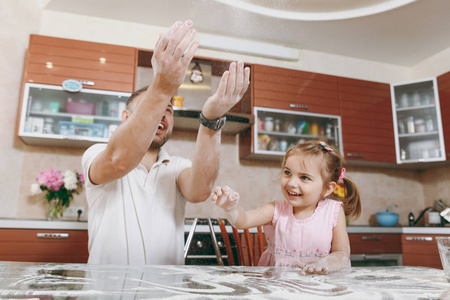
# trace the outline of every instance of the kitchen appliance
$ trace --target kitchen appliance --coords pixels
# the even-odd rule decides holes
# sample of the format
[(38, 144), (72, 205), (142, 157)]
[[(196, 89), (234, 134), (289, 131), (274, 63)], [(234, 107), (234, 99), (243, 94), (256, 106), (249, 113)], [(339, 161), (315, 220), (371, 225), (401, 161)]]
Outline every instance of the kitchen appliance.
[[(224, 242), (217, 220), (205, 218), (185, 218), (185, 225), (191, 226), (189, 231), (185, 233), (185, 265), (221, 265), (221, 263), (217, 256), (214, 239), (215, 238), (218, 247), (217, 248), (221, 255), (224, 265), (229, 265)], [(235, 256), (237, 256), (236, 248), (236, 244), (232, 233), (229, 233), (229, 239)], [(225, 224), (228, 225), (230, 224), (224, 219)], [(211, 227), (214, 233), (214, 238), (211, 232)]]
[(388, 253), (386, 254), (351, 254), (350, 257), (352, 267), (375, 266), (403, 266), (402, 259), (402, 253)]

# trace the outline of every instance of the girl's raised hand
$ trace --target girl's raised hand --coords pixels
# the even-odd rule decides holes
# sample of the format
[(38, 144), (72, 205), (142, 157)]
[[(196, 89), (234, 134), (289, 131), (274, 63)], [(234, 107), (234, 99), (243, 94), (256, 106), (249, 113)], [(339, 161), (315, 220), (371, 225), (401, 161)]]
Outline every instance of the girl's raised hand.
[(220, 186), (216, 186), (213, 190), (210, 197), (211, 202), (217, 205), (223, 209), (228, 212), (236, 208), (237, 208), (239, 199), (239, 194), (226, 185), (225, 185), (221, 187)]

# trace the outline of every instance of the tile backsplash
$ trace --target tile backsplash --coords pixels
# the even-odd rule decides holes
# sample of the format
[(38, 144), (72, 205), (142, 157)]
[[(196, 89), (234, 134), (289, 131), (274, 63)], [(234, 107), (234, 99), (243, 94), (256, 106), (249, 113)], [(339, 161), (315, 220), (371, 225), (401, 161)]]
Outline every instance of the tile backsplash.
[[(359, 187), (362, 201), (362, 213), (360, 218), (356, 220), (350, 220), (350, 225), (377, 225), (375, 218), (375, 213), (384, 207), (393, 204), (397, 205), (396, 212), (400, 214), (399, 225), (408, 226), (408, 215), (411, 211), (417, 217), (424, 208), (432, 205), (434, 200), (441, 199), (449, 205), (450, 193), (450, 167), (444, 167), (423, 171), (419, 171), (349, 166), (346, 175), (353, 179)], [(279, 185), (280, 166), (281, 162), (258, 160), (239, 160), (238, 153), (238, 136), (222, 135), (220, 170), (216, 185), (228, 185), (240, 193), (240, 204), (246, 209), (254, 209), (270, 201), (276, 200), (282, 197)], [(16, 218), (33, 219), (45, 219), (45, 204), (34, 197), (30, 197), (30, 187), (39, 172), (51, 166), (61, 170), (70, 169), (81, 170), (81, 156), (85, 150), (65, 148), (25, 146), (19, 197), (17, 208)], [(177, 155), (191, 159), (194, 152), (196, 133), (192, 132), (175, 132), (164, 147), (171, 155)], [(186, 208), (186, 217), (204, 217), (223, 218), (224, 214), (221, 209), (207, 201), (199, 204), (188, 204)], [(80, 195), (76, 195), (72, 205), (87, 207), (84, 190)]]

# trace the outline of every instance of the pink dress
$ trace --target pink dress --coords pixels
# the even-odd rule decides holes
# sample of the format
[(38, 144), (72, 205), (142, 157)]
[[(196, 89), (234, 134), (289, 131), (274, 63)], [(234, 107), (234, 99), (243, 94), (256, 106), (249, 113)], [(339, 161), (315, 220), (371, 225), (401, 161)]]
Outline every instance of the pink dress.
[(318, 203), (317, 208), (311, 216), (305, 219), (301, 220), (296, 219), (293, 213), (293, 207), (285, 200), (280, 200), (275, 202), (275, 208), (272, 223), (264, 226), (264, 231), (268, 245), (266, 250), (262, 255), (259, 261), (259, 266), (296, 266), (297, 261), (310, 262), (318, 259), (329, 254), (331, 250), (332, 232), (337, 223), (340, 208), (342, 202), (328, 199), (324, 199)]

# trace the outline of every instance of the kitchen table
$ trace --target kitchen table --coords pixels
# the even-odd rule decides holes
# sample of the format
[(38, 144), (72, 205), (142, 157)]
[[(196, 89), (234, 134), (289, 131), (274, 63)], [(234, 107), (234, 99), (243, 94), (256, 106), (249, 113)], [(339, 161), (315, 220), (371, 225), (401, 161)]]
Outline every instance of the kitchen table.
[(103, 265), (0, 262), (0, 299), (156, 299), (289, 299), (408, 299), (450, 299), (450, 284), (446, 281), (443, 271), (438, 269), (418, 267), (385, 267), (351, 268), (325, 275), (301, 275), (299, 269), (293, 268), (222, 266), (128, 266)]

